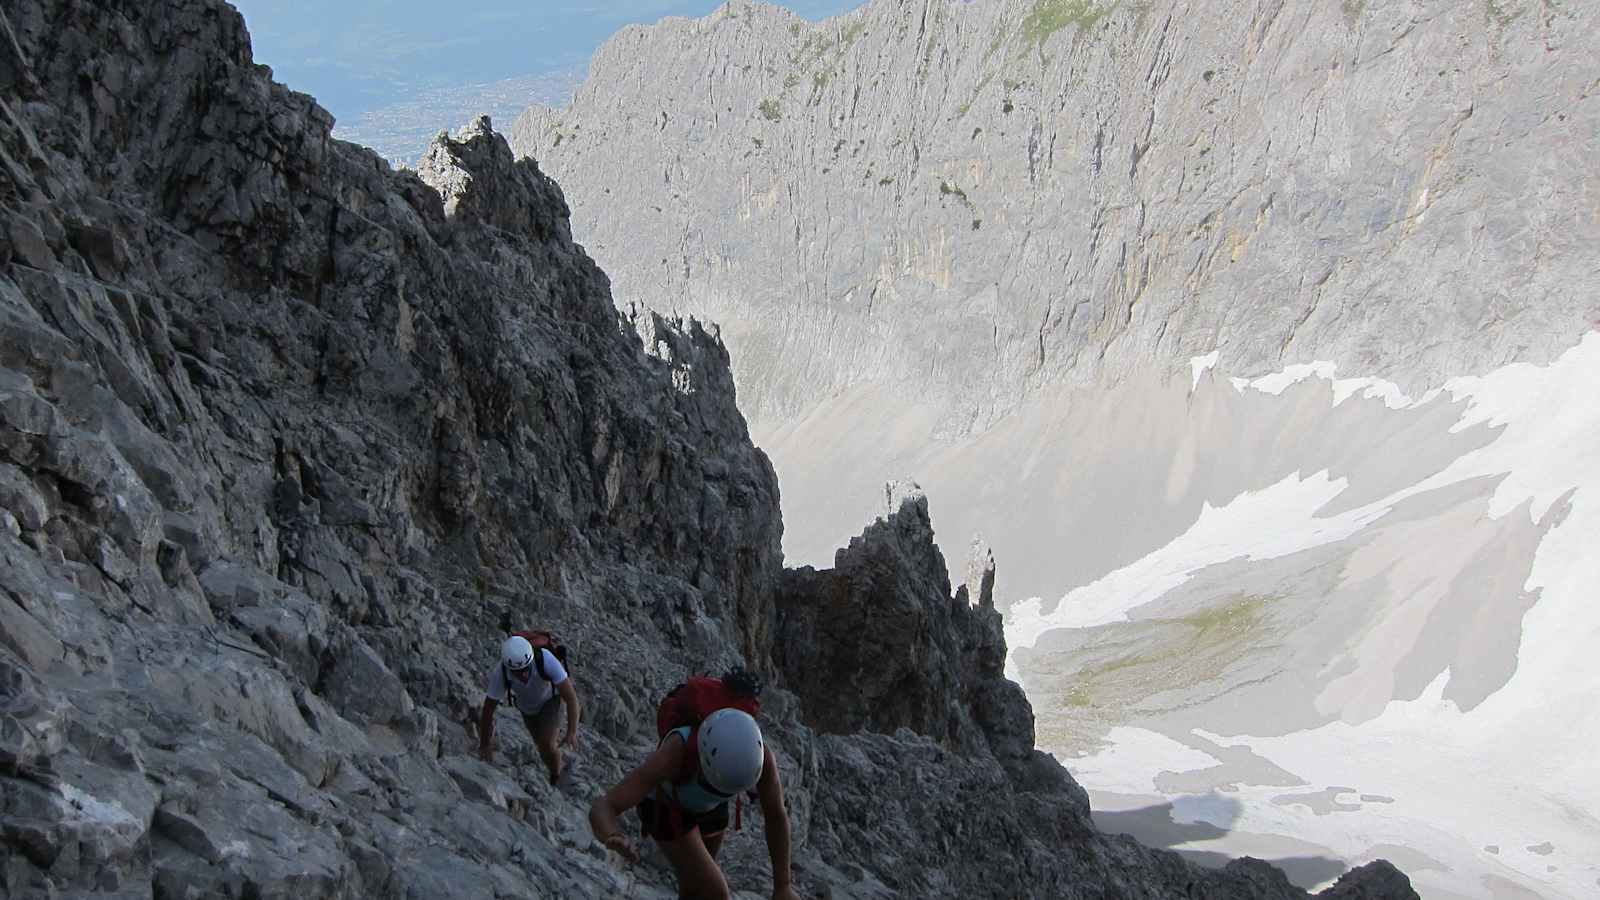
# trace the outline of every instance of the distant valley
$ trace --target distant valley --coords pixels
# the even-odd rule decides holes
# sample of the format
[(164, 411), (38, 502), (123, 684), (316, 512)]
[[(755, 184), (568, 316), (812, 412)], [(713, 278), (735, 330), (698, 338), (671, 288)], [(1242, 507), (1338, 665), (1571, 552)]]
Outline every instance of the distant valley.
[(338, 122), (332, 134), (338, 138), (371, 147), (394, 164), (414, 167), (434, 136), (441, 130), (453, 131), (482, 114), (488, 114), (493, 121), (508, 125), (532, 102), (547, 105), (565, 104), (585, 74), (585, 66), (558, 71), (518, 77), (490, 83), (431, 89), (403, 102), (380, 107), (360, 115), (350, 122)]

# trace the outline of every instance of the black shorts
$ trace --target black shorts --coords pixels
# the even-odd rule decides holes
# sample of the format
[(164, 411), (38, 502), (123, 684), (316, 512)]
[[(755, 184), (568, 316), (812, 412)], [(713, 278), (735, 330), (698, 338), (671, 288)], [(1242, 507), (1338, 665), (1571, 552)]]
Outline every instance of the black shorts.
[(713, 837), (724, 832), (729, 824), (728, 804), (725, 802), (708, 811), (697, 813), (671, 809), (664, 804), (658, 804), (653, 796), (645, 798), (637, 808), (641, 822), (641, 835), (663, 842), (671, 842), (698, 828), (703, 839)]
[(523, 715), (524, 724), (530, 734), (537, 742), (543, 739), (551, 741), (555, 738), (560, 721), (559, 717), (562, 706), (562, 697), (557, 694), (548, 699), (537, 712)]

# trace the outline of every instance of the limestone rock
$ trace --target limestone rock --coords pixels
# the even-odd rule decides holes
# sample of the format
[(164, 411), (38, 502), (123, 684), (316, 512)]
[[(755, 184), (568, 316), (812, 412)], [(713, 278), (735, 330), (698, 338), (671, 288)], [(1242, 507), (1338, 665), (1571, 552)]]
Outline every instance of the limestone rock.
[(818, 24), (766, 3), (736, 0), (703, 17), (626, 29), (602, 47), (568, 108), (532, 108), (512, 126), (512, 145), (563, 183), (578, 237), (610, 273), (620, 301), (718, 321), (733, 352), (742, 405), (763, 429), (867, 383), (890, 392), (891, 402), (932, 406), (946, 435), (984, 427), (1050, 385), (1114, 382), (1138, 370), (1186, 376), (1190, 358), (1220, 350), (1220, 366), (1237, 373), (1278, 371), (1284, 362), (1327, 360), (1416, 389), (1513, 361), (1546, 363), (1590, 329), (1598, 276), (1587, 262), (1600, 225), (1579, 199), (1600, 180), (1600, 110), (1591, 102), (1600, 19), (1588, 7), (1511, 3), (1497, 16), (1469, 3), (1438, 11), (1417, 4), (1290, 2), (916, 2), (877, 0)]
[(506, 811), (515, 819), (521, 820), (527, 813), (529, 805), (534, 801), (520, 786), (493, 767), (467, 756), (454, 756), (442, 761), (445, 769), (461, 788), (463, 795), (470, 800), (482, 802)]
[(38, 532), (43, 526), (50, 512), (43, 498), (32, 484), (23, 477), (20, 470), (8, 467), (0, 470), (0, 507), (10, 514), (22, 529)]
[(993, 607), (993, 592), (996, 569), (994, 554), (988, 544), (981, 536), (975, 536), (970, 547), (965, 580), (963, 587), (968, 602), (979, 607)]
[(331, 664), (322, 674), (318, 690), (344, 718), (359, 724), (390, 724), (400, 721), (411, 713), (413, 704), (402, 683), (372, 647), (355, 635), (350, 635), (330, 649)]

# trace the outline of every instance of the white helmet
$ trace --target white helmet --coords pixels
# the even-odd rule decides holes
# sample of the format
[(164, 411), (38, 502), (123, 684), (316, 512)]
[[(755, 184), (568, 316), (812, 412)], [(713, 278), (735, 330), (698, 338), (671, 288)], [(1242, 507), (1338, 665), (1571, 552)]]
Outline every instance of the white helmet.
[(755, 787), (764, 767), (764, 745), (759, 726), (747, 712), (733, 708), (724, 708), (715, 711), (705, 718), (699, 727), (697, 739), (701, 774), (709, 787), (726, 796), (732, 796)]
[(502, 661), (506, 668), (513, 671), (525, 669), (533, 663), (534, 657), (534, 649), (528, 640), (520, 636), (511, 636), (502, 644)]

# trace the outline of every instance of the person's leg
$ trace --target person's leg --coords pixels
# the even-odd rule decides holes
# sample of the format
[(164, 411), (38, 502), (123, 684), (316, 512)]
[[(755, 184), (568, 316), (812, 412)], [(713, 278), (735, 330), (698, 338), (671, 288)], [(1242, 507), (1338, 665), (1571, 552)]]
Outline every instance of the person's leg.
[(652, 796), (646, 796), (635, 809), (640, 820), (641, 828), (641, 838), (656, 837), (655, 804)]
[(558, 745), (559, 718), (563, 706), (560, 695), (552, 696), (534, 715), (524, 717), (525, 724), (534, 740), (537, 749), (547, 769), (551, 783), (556, 783), (562, 771), (563, 761)]
[(700, 815), (696, 819), (703, 841), (710, 856), (715, 859), (720, 851), (728, 824), (728, 804), (725, 803), (715, 809)]
[(657, 841), (674, 868), (678, 879), (678, 893), (680, 900), (730, 900), (731, 894), (723, 874), (704, 842), (697, 828), (672, 841)]

